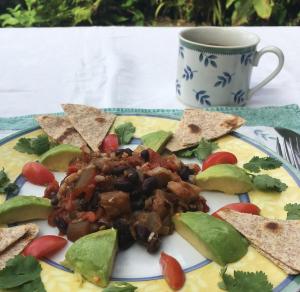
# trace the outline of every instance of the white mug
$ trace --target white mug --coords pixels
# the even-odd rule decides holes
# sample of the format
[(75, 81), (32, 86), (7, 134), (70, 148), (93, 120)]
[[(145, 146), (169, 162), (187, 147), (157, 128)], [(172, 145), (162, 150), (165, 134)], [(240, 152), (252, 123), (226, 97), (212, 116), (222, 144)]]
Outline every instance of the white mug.
[[(281, 71), (284, 61), (284, 56), (281, 50), (276, 47), (266, 47), (256, 52), (256, 47), (260, 40), (256, 34), (235, 29), (236, 28), (206, 27), (198, 27), (182, 30), (179, 36), (179, 46), (178, 63), (176, 85), (176, 95), (184, 104), (195, 107), (204, 107), (225, 105), (228, 106), (243, 106), (255, 92), (273, 79)], [(274, 53), (278, 58), (278, 65), (272, 73), (257, 85), (253, 88), (249, 88), (251, 74), (253, 66), (257, 66), (261, 56), (267, 52)]]

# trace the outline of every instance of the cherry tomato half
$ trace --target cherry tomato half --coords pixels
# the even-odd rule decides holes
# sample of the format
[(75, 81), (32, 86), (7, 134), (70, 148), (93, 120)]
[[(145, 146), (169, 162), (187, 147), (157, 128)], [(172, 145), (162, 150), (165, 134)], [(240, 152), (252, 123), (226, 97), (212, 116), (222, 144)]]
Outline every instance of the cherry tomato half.
[(233, 203), (226, 205), (221, 208), (212, 214), (212, 216), (223, 220), (218, 214), (219, 211), (226, 209), (228, 209), (243, 213), (247, 213), (255, 215), (259, 215), (260, 213), (260, 208), (254, 204), (250, 203)]
[(237, 163), (237, 159), (235, 155), (229, 152), (223, 151), (219, 151), (221, 152), (217, 152), (210, 155), (205, 159), (202, 165), (202, 171), (210, 167), (211, 166), (219, 164), (235, 164)]
[(52, 255), (62, 249), (67, 244), (67, 240), (64, 238), (59, 236), (51, 235), (45, 235), (47, 236), (42, 236), (33, 240), (33, 241), (26, 246), (22, 253), (26, 256), (33, 256), (36, 258), (40, 259), (40, 258)]
[(101, 145), (101, 150), (106, 153), (113, 152), (117, 150), (119, 146), (118, 137), (116, 134), (108, 134), (104, 139)]
[(179, 263), (175, 258), (163, 252), (162, 252), (160, 256), (160, 263), (162, 267), (162, 272), (165, 279), (170, 288), (174, 290), (178, 290), (182, 288), (184, 284), (185, 280), (185, 275), (180, 264)]
[(27, 162), (23, 167), (22, 171), (22, 175), (30, 182), (37, 185), (46, 185), (54, 181), (55, 179), (54, 175), (44, 166), (41, 164), (37, 162)]

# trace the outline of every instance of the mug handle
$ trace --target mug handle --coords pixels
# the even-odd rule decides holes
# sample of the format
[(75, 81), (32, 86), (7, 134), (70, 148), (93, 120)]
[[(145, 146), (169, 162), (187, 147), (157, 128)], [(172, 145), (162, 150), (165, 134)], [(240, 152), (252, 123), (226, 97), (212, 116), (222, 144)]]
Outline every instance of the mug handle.
[(269, 46), (264, 48), (257, 52), (256, 53), (252, 64), (253, 66), (257, 66), (260, 59), (263, 54), (267, 53), (271, 53), (275, 54), (278, 58), (278, 64), (274, 71), (267, 77), (253, 88), (249, 90), (248, 97), (249, 98), (258, 90), (264, 86), (274, 78), (281, 70), (283, 66), (284, 62), (284, 57), (283, 52), (278, 48), (273, 46)]

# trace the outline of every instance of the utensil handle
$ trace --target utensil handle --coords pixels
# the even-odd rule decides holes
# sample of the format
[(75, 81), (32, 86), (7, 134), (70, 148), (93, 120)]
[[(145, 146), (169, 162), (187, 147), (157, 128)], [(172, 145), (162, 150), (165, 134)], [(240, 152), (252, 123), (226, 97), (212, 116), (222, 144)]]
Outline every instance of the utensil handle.
[(284, 57), (283, 52), (278, 48), (273, 46), (269, 46), (262, 49), (255, 54), (252, 65), (257, 66), (262, 55), (266, 53), (271, 53), (275, 54), (278, 58), (278, 64), (274, 71), (262, 81), (254, 87), (253, 88), (249, 90), (248, 97), (249, 98), (259, 89), (266, 85), (269, 82), (280, 72), (283, 66), (284, 62)]

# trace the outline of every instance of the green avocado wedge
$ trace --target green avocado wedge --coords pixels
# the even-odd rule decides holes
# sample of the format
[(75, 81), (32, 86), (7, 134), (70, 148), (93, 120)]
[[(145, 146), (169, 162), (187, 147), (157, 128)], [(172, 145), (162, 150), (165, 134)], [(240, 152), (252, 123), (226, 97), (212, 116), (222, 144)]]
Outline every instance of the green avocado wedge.
[(89, 234), (80, 238), (69, 248), (65, 256), (65, 260), (62, 264), (67, 267), (80, 274), (90, 282), (101, 287), (106, 287), (109, 282), (117, 249), (117, 231), (114, 229), (108, 229)]
[(172, 132), (162, 131), (164, 130), (160, 130), (158, 131), (149, 133), (141, 137), (141, 139), (143, 143), (144, 146), (150, 148), (155, 151), (161, 153), (164, 149), (165, 146), (172, 136)]
[(61, 144), (50, 149), (42, 155), (40, 156), (39, 161), (42, 164), (50, 170), (53, 171), (66, 171), (71, 161), (75, 159), (76, 158), (81, 156), (81, 149), (77, 147), (71, 145), (65, 144)]
[(27, 221), (37, 219), (44, 219), (48, 218), (48, 216), (52, 209), (51, 203), (49, 199), (39, 197), (31, 196), (17, 196), (6, 201), (2, 204), (0, 204), (0, 224), (8, 224)]
[(248, 247), (248, 241), (237, 231), (229, 224), (208, 214), (198, 211), (200, 212), (193, 212), (179, 213), (173, 216), (176, 231), (200, 252), (205, 257), (214, 261), (222, 266), (239, 260), (247, 253)]
[(207, 190), (220, 191), (229, 194), (239, 194), (247, 192), (253, 189), (253, 185), (251, 179), (243, 169), (235, 165), (229, 164), (218, 164), (210, 167), (203, 171), (198, 173), (195, 179), (195, 183), (203, 190)]

